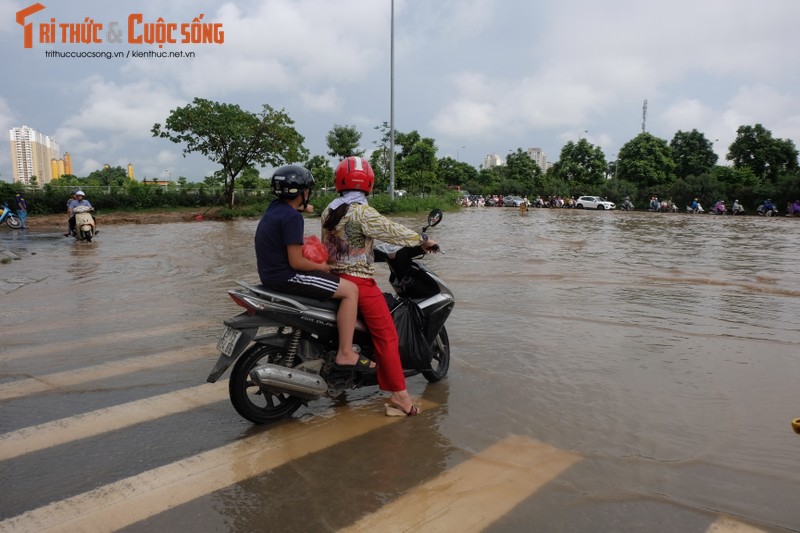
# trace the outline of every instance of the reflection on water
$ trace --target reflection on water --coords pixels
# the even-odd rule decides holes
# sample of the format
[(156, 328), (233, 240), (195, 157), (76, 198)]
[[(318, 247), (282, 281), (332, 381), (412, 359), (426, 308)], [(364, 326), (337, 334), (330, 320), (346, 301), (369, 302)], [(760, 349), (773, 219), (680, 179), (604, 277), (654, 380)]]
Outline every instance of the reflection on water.
[[(306, 480), (319, 478), (315, 485), (328, 496), (342, 486), (353, 486), (348, 502), (367, 495), (364, 505), (371, 508), (436, 471), (510, 434), (523, 434), (586, 458), (564, 481), (583, 500), (571, 500), (568, 512), (578, 512), (599, 502), (652, 500), (735, 515), (775, 526), (799, 527), (795, 495), (800, 494), (798, 440), (788, 422), (800, 416), (797, 377), (800, 373), (800, 232), (795, 219), (534, 209), (523, 215), (513, 209), (477, 208), (445, 214), (443, 223), (429, 231), (447, 253), (427, 260), (454, 290), (458, 302), (448, 326), (453, 358), (442, 410), (429, 419), (430, 427), (399, 424), (389, 433), (369, 434), (291, 466)], [(34, 234), (23, 240), (1, 234), (2, 242), (23, 258), (0, 268), (0, 291), (25, 297), (26, 304), (2, 324), (24, 328), (33, 321), (63, 326), (35, 333), (42, 341), (69, 342), (77, 337), (62, 301), (103, 310), (103, 321), (82, 326), (102, 333), (164, 327), (179, 320), (215, 323), (238, 312), (225, 293), (237, 279), (256, 280), (253, 235), (257, 220), (107, 227), (91, 246)], [(216, 504), (224, 522), (250, 528), (259, 513), (234, 508), (252, 501), (263, 504), (273, 489), (270, 472), (219, 494)], [(400, 453), (419, 457), (420, 472), (389, 472), (393, 478), (351, 479), (331, 457), (346, 461), (358, 449), (369, 449), (381, 465)], [(438, 389), (417, 377), (408, 383), (413, 394), (431, 394)], [(206, 335), (195, 332), (189, 342), (212, 343), (219, 329), (215, 326)], [(297, 415), (318, 417), (330, 405), (319, 403)], [(414, 228), (424, 226), (424, 215), (398, 219)], [(137, 341), (140, 350), (155, 349), (160, 338)], [(326, 511), (333, 528), (344, 525), (332, 511)], [(294, 505), (287, 490), (275, 503)], [(99, 349), (91, 361), (115, 357)], [(306, 230), (315, 233), (318, 221), (310, 219)], [(418, 434), (403, 434), (413, 426)]]

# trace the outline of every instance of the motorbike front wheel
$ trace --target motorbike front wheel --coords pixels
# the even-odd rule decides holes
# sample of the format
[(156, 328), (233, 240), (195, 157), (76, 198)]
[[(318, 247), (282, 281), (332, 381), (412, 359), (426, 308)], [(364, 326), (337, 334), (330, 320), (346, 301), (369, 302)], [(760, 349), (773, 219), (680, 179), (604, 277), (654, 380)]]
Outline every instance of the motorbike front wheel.
[(251, 370), (259, 365), (268, 363), (277, 364), (285, 354), (284, 350), (278, 347), (256, 344), (248, 349), (236, 362), (229, 380), (229, 396), (234, 407), (241, 416), (254, 423), (261, 424), (281, 419), (290, 416), (303, 404), (303, 400), (293, 396), (281, 393), (274, 393), (263, 389), (249, 377)]
[(22, 223), (20, 219), (14, 216), (10, 216), (6, 219), (6, 223), (10, 228), (15, 229), (19, 229), (22, 225)]
[(450, 351), (449, 338), (445, 328), (443, 325), (432, 346), (433, 354), (430, 370), (421, 371), (423, 375), (429, 383), (435, 383), (441, 381), (446, 376), (449, 369), (450, 357)]

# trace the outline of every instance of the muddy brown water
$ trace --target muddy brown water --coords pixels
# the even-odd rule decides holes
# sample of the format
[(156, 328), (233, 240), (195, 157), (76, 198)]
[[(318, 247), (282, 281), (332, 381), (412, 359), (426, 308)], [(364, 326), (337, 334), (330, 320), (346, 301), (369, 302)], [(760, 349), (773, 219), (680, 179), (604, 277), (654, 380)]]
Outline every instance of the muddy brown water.
[[(99, 529), (231, 531), (332, 530), (351, 528), (518, 531), (705, 531), (742, 522), (769, 531), (800, 530), (800, 435), (793, 434), (789, 421), (800, 416), (800, 219), (642, 213), (478, 208), (445, 214), (443, 223), (430, 231), (447, 253), (426, 260), (452, 287), (458, 301), (448, 327), (452, 353), (451, 373), (444, 383), (429, 385), (421, 376), (409, 379), (409, 388), (426, 409), (419, 418), (399, 421), (382, 416), (382, 395), (375, 390), (353, 391), (345, 401), (315, 401), (284, 423), (255, 428), (238, 416), (226, 399), (226, 383), (206, 384), (222, 319), (239, 311), (225, 293), (237, 279), (256, 280), (252, 241), (257, 220), (106, 226), (92, 245), (74, 243), (54, 231), (0, 232), (0, 245), (21, 258), (0, 267), (0, 530), (26, 530), (44, 524), (91, 524)], [(425, 223), (420, 216), (397, 219), (417, 229)]]

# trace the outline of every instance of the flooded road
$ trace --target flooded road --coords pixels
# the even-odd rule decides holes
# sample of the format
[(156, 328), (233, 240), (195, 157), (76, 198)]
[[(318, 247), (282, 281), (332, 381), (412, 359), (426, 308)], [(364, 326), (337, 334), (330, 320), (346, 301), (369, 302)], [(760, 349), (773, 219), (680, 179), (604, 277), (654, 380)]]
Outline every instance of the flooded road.
[[(27, 234), (0, 229), (0, 245), (22, 257), (0, 269), (0, 531), (62, 530), (193, 531), (701, 531), (800, 531), (800, 435), (793, 434), (789, 421), (800, 416), (800, 223), (796, 219), (538, 209), (523, 215), (512, 209), (478, 208), (450, 214), (431, 232), (447, 253), (426, 259), (454, 290), (457, 303), (448, 325), (452, 358), (449, 379), (431, 386), (421, 376), (409, 379), (409, 392), (421, 399), (423, 414), (411, 419), (383, 417), (383, 395), (373, 388), (351, 392), (345, 401), (316, 401), (283, 423), (258, 428), (239, 418), (227, 398), (227, 382), (204, 383), (215, 361), (221, 321), (239, 310), (226, 294), (236, 280), (255, 281), (254, 220), (103, 227), (94, 244), (78, 244), (54, 231)], [(416, 229), (424, 225), (423, 215), (397, 219)]]

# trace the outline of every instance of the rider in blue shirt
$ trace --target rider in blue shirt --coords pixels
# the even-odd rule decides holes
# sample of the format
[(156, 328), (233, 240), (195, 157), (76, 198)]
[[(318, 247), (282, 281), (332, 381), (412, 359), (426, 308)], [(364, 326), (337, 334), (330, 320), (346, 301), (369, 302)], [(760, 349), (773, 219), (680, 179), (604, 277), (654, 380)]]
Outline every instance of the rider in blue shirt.
[(74, 208), (83, 206), (92, 208), (91, 203), (85, 198), (85, 194), (81, 189), (73, 193), (73, 198), (67, 201), (67, 209), (69, 217), (69, 228), (68, 233), (65, 233), (64, 236), (69, 236), (74, 234), (76, 230)]

